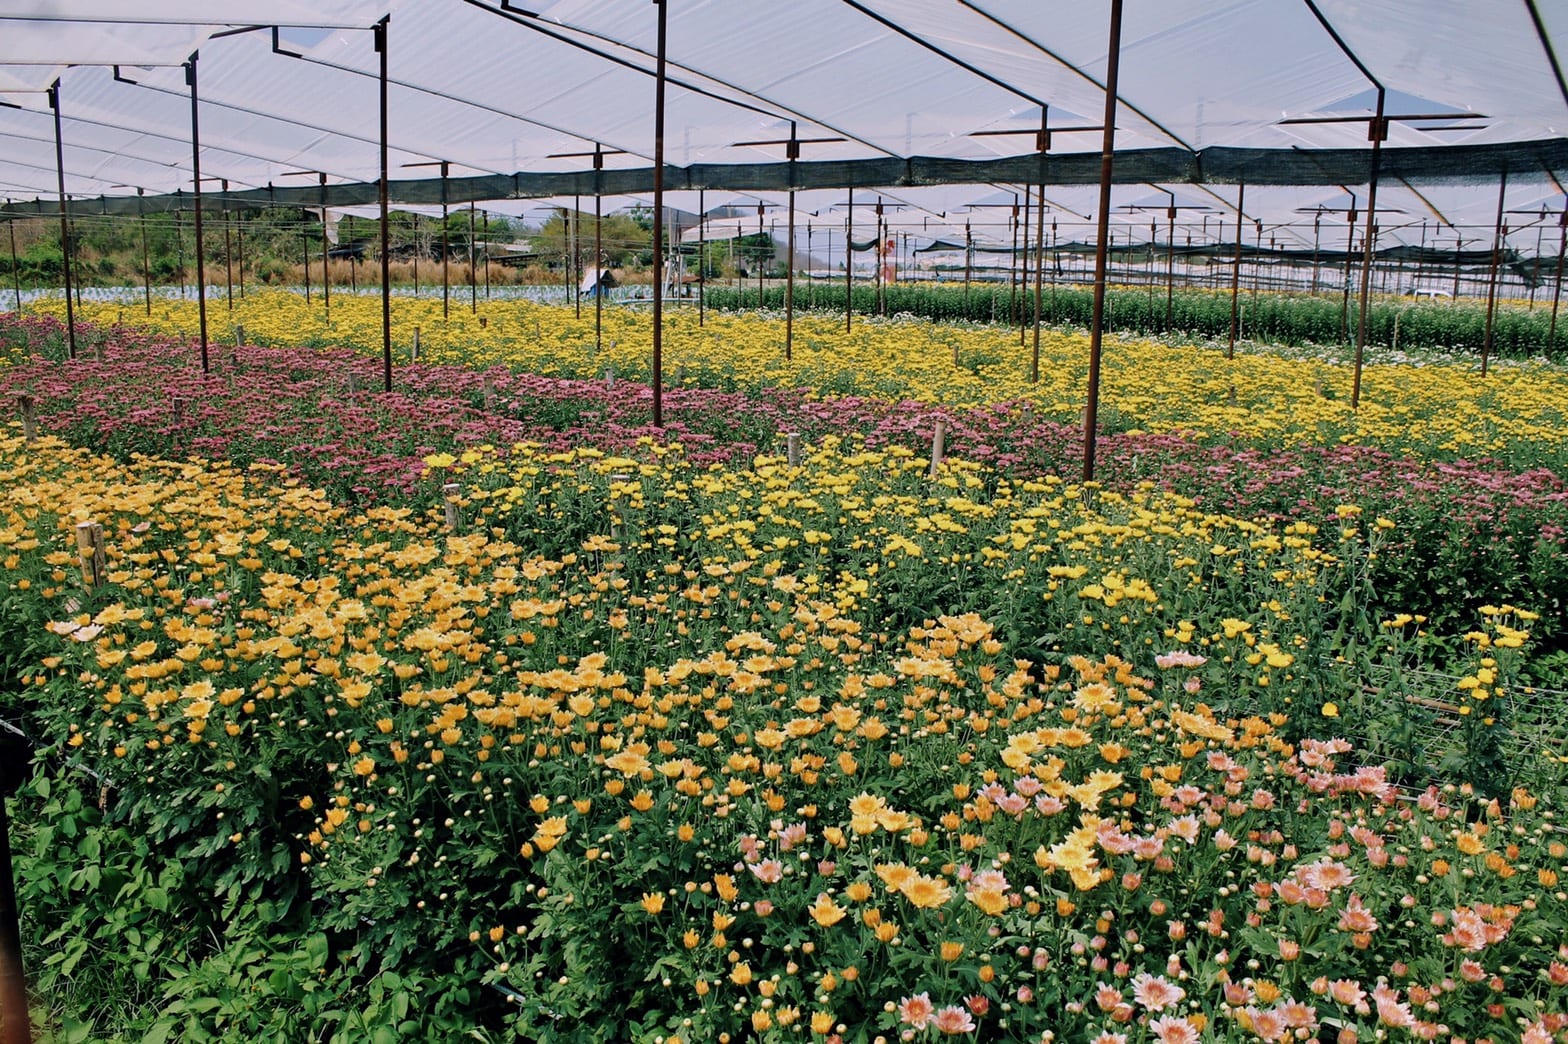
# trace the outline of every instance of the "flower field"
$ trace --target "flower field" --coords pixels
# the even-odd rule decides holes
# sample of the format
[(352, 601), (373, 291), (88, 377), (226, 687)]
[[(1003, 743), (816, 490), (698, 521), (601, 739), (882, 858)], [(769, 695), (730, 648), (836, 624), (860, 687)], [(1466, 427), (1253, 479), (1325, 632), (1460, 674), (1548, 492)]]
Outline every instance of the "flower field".
[[(1083, 339), (1053, 331), (1038, 385), (1006, 330), (798, 320), (794, 362), (783, 362), (781, 324), (751, 316), (675, 316), (667, 343), (669, 425), (653, 429), (643, 372), (647, 320), (608, 312), (604, 351), (595, 353), (591, 314), (517, 304), (451, 320), (400, 301), (399, 344), (421, 326), (421, 358), (382, 393), (368, 302), (335, 302), (332, 320), (278, 298), (235, 310), (255, 346), (218, 345), (203, 376), (176, 306), (151, 331), (96, 327), (70, 364), (48, 319), (5, 320), (0, 396), (29, 400), (30, 443), (14, 421), (0, 444), (0, 553), (6, 556), (3, 710), (40, 741), (39, 770), (18, 799), (18, 869), (33, 977), (62, 1039), (727, 1041), (948, 1039), (1186, 1044), (1210, 1040), (1568, 1040), (1568, 836), (1560, 829), (1568, 748), (1559, 697), (1567, 584), (1561, 371), (1505, 366), (1482, 382), (1463, 365), (1369, 366), (1362, 410), (1348, 411), (1342, 366), (1111, 341), (1101, 482), (1075, 483)], [(92, 520), (104, 531), (102, 562), (78, 554), (77, 525)], [(930, 459), (938, 421), (951, 458)]]

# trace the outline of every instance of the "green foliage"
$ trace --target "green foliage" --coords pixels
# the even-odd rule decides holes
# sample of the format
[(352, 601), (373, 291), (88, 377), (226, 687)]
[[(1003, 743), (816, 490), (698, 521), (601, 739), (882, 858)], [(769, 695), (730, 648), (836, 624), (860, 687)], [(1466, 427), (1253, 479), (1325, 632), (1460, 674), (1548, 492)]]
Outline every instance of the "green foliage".
[[(907, 314), (942, 322), (1034, 322), (1035, 306), (1033, 292), (1018, 292), (1006, 285), (974, 284), (967, 290), (956, 284), (897, 283), (880, 289), (862, 279), (855, 282), (853, 308), (860, 314)], [(1468, 301), (1442, 303), (1378, 297), (1369, 304), (1366, 344), (1393, 349), (1434, 350), (1479, 357), (1485, 341), (1485, 303)], [(1354, 299), (1346, 309), (1342, 297), (1273, 293), (1253, 296), (1244, 292), (1237, 301), (1238, 337), (1283, 345), (1354, 343), (1357, 313)], [(1228, 339), (1233, 314), (1229, 294), (1181, 289), (1172, 296), (1169, 325), (1163, 286), (1151, 295), (1147, 288), (1117, 288), (1107, 292), (1106, 328), (1126, 333)], [(1556, 360), (1568, 359), (1568, 332), (1561, 332), (1549, 352), (1550, 309), (1528, 309), (1504, 305), (1495, 310), (1492, 334), (1492, 356), (1521, 358), (1548, 355)], [(1047, 326), (1088, 326), (1092, 316), (1092, 292), (1080, 286), (1047, 286), (1042, 290), (1039, 314)], [(780, 286), (767, 286), (760, 303), (756, 286), (711, 285), (707, 290), (707, 306), (717, 309), (783, 308), (785, 290)], [(842, 312), (845, 304), (842, 279), (796, 286), (795, 307)]]

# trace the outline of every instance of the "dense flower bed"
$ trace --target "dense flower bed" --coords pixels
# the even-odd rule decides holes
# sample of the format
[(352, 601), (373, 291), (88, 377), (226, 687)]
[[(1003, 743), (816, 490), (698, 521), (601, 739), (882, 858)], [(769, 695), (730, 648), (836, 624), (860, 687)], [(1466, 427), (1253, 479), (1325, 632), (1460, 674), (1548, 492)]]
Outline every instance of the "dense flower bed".
[[(1165, 345), (1151, 340), (1111, 338), (1106, 341), (1100, 419), (1104, 431), (1194, 432), (1205, 438), (1262, 440), (1270, 444), (1358, 444), (1439, 456), (1498, 456), (1518, 467), (1547, 465), (1563, 474), (1568, 376), (1559, 366), (1513, 363), (1498, 367), (1483, 381), (1471, 361), (1366, 367), (1360, 409), (1350, 409), (1351, 367), (1325, 360), (1256, 354), (1227, 359), (1213, 348)], [(1043, 332), (1038, 382), (1030, 382), (1032, 347), (1004, 328), (935, 325), (924, 321), (861, 321), (847, 334), (840, 319), (801, 316), (795, 324), (793, 360), (784, 359), (784, 322), (748, 315), (710, 315), (701, 327), (693, 308), (668, 311), (663, 363), (669, 383), (732, 390), (805, 387), (819, 396), (851, 396), (975, 407), (1028, 400), (1037, 416), (1076, 428), (1083, 409), (1088, 357), (1088, 337), (1052, 329)], [(422, 360), (474, 368), (496, 367), (551, 376), (598, 379), (610, 368), (620, 377), (648, 382), (652, 328), (645, 313), (607, 309), (602, 345), (596, 347), (593, 312), (516, 302), (484, 306), (476, 316), (460, 309), (443, 321), (439, 302), (397, 301), (394, 316), (397, 363), (408, 360), (415, 327), (421, 330)], [(346, 345), (380, 357), (380, 302), (351, 296), (335, 301), (330, 316), (293, 295), (257, 295), (212, 321), (213, 341), (232, 342), (232, 325), (244, 325), (248, 339), (279, 345)], [(84, 316), (104, 324), (123, 320), (189, 339), (197, 329), (194, 303), (164, 303), (148, 319), (135, 309), (89, 303)]]
[[(464, 1033), (555, 1040), (931, 1039), (1143, 1041), (1421, 1038), (1551, 1041), (1568, 1028), (1559, 747), (1536, 753), (1530, 784), (1400, 791), (1343, 740), (1367, 694), (1319, 669), (1309, 643), (1333, 636), (1388, 528), (1348, 506), (1336, 514), (1333, 555), (1312, 546), (1310, 522), (1263, 528), (1152, 490), (1129, 498), (1048, 482), (988, 482), (985, 468), (954, 464), (937, 473), (907, 452), (823, 446), (803, 469), (766, 457), (752, 469), (691, 468), (663, 444), (641, 459), (542, 450), (435, 460), (434, 485), (466, 468), (453, 532), (440, 507), (345, 509), (267, 466), (113, 460), (47, 441), (0, 440), (5, 607), (27, 695), (5, 697), (49, 745), (27, 801), (40, 810), (21, 869), (27, 907), (54, 935), (48, 967), (63, 990), (89, 966), (155, 983), (133, 1015), (88, 1000), (78, 1012), (148, 1039), (456, 1039)], [(1499, 730), (1531, 614), (1497, 608), (1468, 639), (1473, 668), (1448, 698), (1469, 729)], [(120, 881), (161, 874), (115, 896), (160, 934), (164, 970), (76, 949), (101, 934), (99, 880), (56, 870), (66, 822)], [(1002, 630), (1009, 590), (1033, 596), (1054, 639), (1026, 659)], [(1323, 650), (1344, 656), (1364, 641), (1421, 665), (1417, 622), (1405, 616)], [(100, 588), (81, 585), (72, 529), (90, 518), (108, 535)], [(918, 591), (930, 619), (894, 613), (903, 589)], [(91, 807), (63, 759), (99, 774)], [(970, 593), (986, 611), (944, 611)]]
[[(648, 439), (679, 442), (687, 462), (746, 465), (757, 453), (781, 453), (784, 433), (799, 433), (807, 447), (835, 437), (863, 437), (867, 446), (929, 453), (936, 423), (943, 422), (947, 451), (1017, 479), (1079, 474), (1082, 432), (1025, 400), (961, 407), (846, 396), (826, 400), (806, 389), (761, 388), (746, 392), (687, 386), (668, 390), (665, 429), (652, 428), (650, 389), (625, 379), (592, 381), (444, 364), (398, 365), (394, 392), (382, 393), (376, 361), (344, 349), (221, 348), (213, 372), (202, 376), (190, 343), (118, 329), (93, 333), (102, 343), (71, 366), (18, 355), (0, 374), (0, 396), (30, 395), (41, 428), (105, 451), (282, 464), (344, 503), (393, 502), (434, 492), (418, 483), (428, 455), (528, 443), (553, 452), (585, 447), (645, 458)], [(1420, 612), (1445, 631), (1464, 630), (1484, 603), (1514, 602), (1540, 611), (1543, 655), (1559, 648), (1568, 593), (1568, 482), (1548, 467), (1566, 436), (1548, 409), (1526, 416), (1521, 405), (1515, 468), (1493, 459), (1447, 458), (1412, 429), (1406, 436), (1426, 454), (1353, 444), (1241, 444), (1210, 434), (1107, 433), (1099, 442), (1097, 478), (1108, 488), (1130, 492), (1146, 481), (1188, 497), (1208, 510), (1244, 518), (1298, 519), (1326, 526), (1338, 505), (1350, 502), (1397, 525), (1376, 567), (1368, 613)], [(43, 352), (58, 347), (58, 328), (44, 319), (7, 325), (14, 342)], [(1529, 430), (1556, 431), (1551, 450), (1529, 441)]]

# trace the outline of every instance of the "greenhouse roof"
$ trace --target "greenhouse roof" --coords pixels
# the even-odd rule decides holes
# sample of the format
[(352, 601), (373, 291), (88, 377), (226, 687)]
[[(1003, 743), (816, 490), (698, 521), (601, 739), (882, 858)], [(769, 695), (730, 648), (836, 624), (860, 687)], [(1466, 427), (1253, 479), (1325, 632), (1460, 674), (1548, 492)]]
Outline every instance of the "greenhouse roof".
[[(0, 196), (22, 201), (11, 212), (50, 210), (57, 183), (50, 89), (57, 82), (67, 190), (84, 212), (132, 213), (187, 205), (192, 185), (190, 63), (197, 67), (203, 192), (255, 203), (356, 205), (374, 202), (379, 168), (378, 62), (371, 28), (387, 17), (392, 198), (411, 205), (644, 193), (652, 186), (656, 5), (628, 0), (139, 0), (0, 0)], [(1369, 127), (1380, 88), (1389, 122), (1380, 164), (1379, 228), (1409, 240), (1491, 224), (1499, 176), (1507, 172), (1506, 211), (1560, 210), (1568, 155), (1568, 90), (1558, 55), (1568, 32), (1568, 0), (1126, 0), (1120, 47), (1114, 208), (1122, 224), (1142, 229), (1179, 193), (1182, 226), (1227, 215), (1234, 226), (1240, 182), (1248, 236), (1262, 224), (1299, 240), (1363, 203), (1370, 162)], [(715, 204), (741, 192), (778, 201), (788, 188), (821, 190), (820, 215), (849, 201), (901, 200), (929, 231), (933, 215), (952, 229), (1002, 223), (1022, 185), (1044, 182), (1051, 215), (1061, 223), (1087, 222), (1097, 203), (1109, 5), (1059, 0), (667, 0), (669, 66), (664, 145), (671, 205), (697, 210), (696, 190), (711, 190)], [(799, 160), (786, 157), (789, 138), (799, 140)]]

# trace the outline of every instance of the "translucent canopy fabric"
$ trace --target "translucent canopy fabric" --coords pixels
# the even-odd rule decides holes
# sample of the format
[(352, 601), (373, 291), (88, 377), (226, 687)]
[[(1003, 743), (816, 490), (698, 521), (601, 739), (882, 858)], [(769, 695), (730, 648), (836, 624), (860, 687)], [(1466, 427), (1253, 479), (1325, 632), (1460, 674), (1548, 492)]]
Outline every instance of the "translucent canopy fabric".
[[(231, 203), (353, 206), (373, 202), (379, 171), (378, 59), (369, 28), (387, 18), (393, 198), (412, 204), (646, 192), (652, 179), (656, 5), (610, 0), (0, 0), (0, 194), (20, 201), (55, 193), (53, 118), (44, 91), (58, 82), (67, 193), (109, 214), (184, 206), (191, 191), (190, 93), (184, 64), (196, 58), (204, 178), (227, 180)], [(1389, 117), (1378, 221), (1381, 235), (1425, 237), (1429, 225), (1453, 239), (1494, 219), (1496, 178), (1508, 171), (1505, 211), (1560, 206), (1568, 159), (1568, 86), (1554, 56), (1568, 51), (1568, 0), (1500, 4), (1453, 0), (1125, 0), (1115, 136), (1119, 182), (1112, 217), (1131, 236), (1168, 235), (1172, 223), (1158, 200), (1182, 196), (1177, 225), (1214, 230), (1225, 216), (1234, 239), (1238, 182), (1248, 181), (1242, 232), (1320, 241), (1366, 193), (1369, 122), (1380, 91)], [(922, 233), (945, 221), (942, 237), (970, 234), (1005, 243), (1024, 183), (1045, 181), (1048, 213), (1061, 229), (1086, 227), (1095, 210), (1106, 71), (1108, 4), (1065, 0), (667, 0), (669, 75), (664, 151), (674, 187), (770, 193), (789, 187), (857, 187), (857, 197), (920, 196)], [(789, 138), (799, 141), (799, 162), (787, 162)]]

